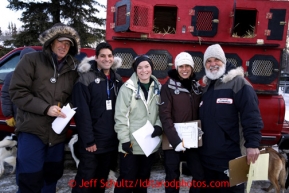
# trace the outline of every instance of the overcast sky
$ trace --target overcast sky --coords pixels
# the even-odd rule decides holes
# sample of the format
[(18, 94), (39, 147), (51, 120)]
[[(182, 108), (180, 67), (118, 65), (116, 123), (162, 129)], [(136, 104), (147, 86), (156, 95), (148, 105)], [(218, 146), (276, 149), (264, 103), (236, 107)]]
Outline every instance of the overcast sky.
[[(8, 5), (9, 4), (7, 0), (0, 0), (1, 3), (0, 8), (0, 25), (2, 32), (4, 32), (8, 30), (8, 26), (11, 21), (14, 25), (15, 23), (18, 30), (22, 25), (22, 24), (19, 20), (19, 19), (21, 16), (22, 11), (18, 11), (18, 12), (10, 10), (11, 9), (6, 8)], [(104, 18), (106, 17), (106, 10), (99, 8), (101, 17)], [(106, 6), (106, 4), (107, 0), (95, 0), (98, 2)], [(50, 0), (41, 0), (44, 1), (49, 1), (50, 3)], [(24, 2), (28, 0), (22, 0)]]

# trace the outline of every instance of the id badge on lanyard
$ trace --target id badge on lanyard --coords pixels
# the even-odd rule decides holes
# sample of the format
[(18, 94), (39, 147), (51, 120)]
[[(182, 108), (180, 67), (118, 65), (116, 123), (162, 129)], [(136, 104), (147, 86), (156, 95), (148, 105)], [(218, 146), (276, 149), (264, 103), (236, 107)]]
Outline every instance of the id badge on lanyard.
[(106, 110), (112, 110), (112, 101), (110, 100), (106, 100)]

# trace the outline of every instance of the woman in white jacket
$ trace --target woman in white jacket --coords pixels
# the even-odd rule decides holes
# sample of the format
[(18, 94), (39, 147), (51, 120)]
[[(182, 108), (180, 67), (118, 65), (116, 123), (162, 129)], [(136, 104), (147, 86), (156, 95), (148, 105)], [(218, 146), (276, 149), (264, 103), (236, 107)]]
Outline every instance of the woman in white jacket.
[(159, 117), (159, 113), (158, 106), (160, 98), (160, 91), (161, 85), (158, 81), (157, 78), (152, 75), (153, 67), (152, 59), (145, 55), (141, 55), (136, 58), (132, 66), (134, 71), (130, 79), (126, 81), (120, 89), (116, 102), (115, 119), (115, 130), (117, 133), (119, 141), (120, 163), (120, 174), (115, 187), (115, 193), (132, 192), (147, 192), (147, 187), (142, 185), (149, 181), (151, 167), (154, 160), (154, 154), (158, 149), (161, 143), (161, 141), (153, 151), (152, 154), (147, 157), (133, 136), (132, 133), (146, 124), (147, 120), (154, 126), (154, 130), (152, 133), (151, 137), (155, 137), (160, 136), (161, 138), (162, 132), (161, 123)]

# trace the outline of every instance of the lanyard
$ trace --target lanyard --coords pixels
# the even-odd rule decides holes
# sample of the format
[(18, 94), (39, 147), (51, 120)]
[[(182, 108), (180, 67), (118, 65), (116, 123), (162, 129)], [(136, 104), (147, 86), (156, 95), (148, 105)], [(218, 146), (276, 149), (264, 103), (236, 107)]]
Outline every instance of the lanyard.
[(108, 99), (110, 99), (110, 93), (109, 84), (109, 80), (107, 78), (107, 91)]
[[(112, 90), (114, 87), (114, 83), (110, 80), (107, 79), (107, 95), (109, 100), (110, 98), (110, 90)], [(111, 88), (109, 88), (109, 83), (112, 82), (112, 84)]]

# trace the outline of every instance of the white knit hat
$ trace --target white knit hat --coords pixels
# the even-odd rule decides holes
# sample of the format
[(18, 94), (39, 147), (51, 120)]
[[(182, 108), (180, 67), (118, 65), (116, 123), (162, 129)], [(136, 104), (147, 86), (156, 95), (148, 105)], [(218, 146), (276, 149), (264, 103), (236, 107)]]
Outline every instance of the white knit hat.
[(194, 67), (194, 62), (191, 55), (189, 53), (185, 52), (182, 52), (178, 54), (175, 59), (175, 67), (177, 70), (177, 67), (185, 64), (190, 65), (193, 69)]
[(226, 64), (226, 59), (225, 54), (223, 50), (219, 44), (215, 44), (210, 46), (206, 49), (206, 50), (204, 54), (204, 58), (203, 62), (204, 66), (205, 66), (207, 59), (212, 58), (210, 57), (216, 58), (220, 60), (225, 64)]

